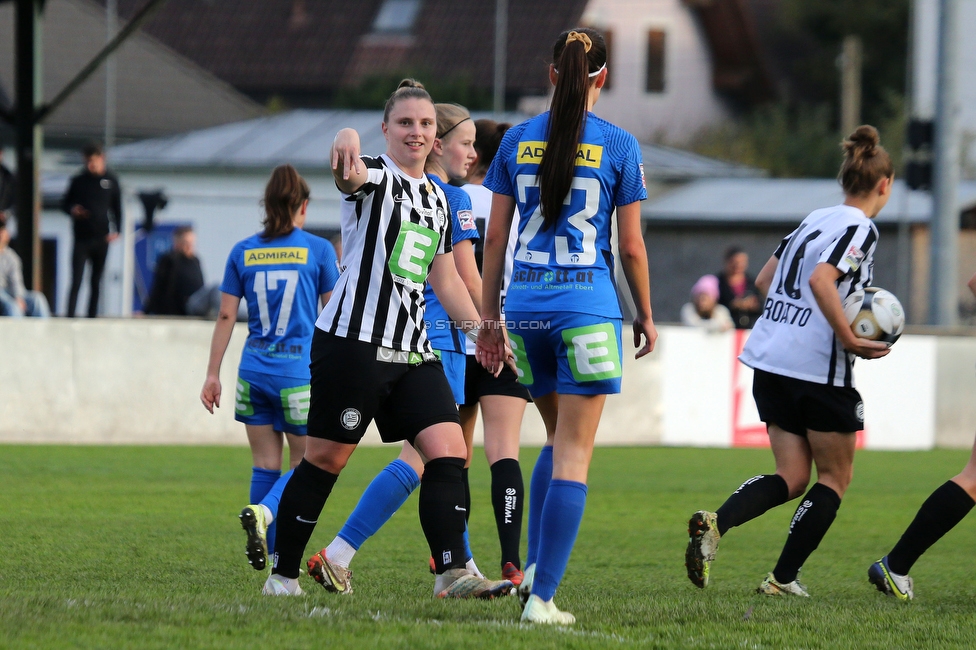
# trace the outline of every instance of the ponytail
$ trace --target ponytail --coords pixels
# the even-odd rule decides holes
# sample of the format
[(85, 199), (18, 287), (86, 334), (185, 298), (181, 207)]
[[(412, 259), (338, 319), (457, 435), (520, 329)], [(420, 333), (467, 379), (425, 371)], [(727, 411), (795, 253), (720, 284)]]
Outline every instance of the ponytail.
[(592, 74), (600, 72), (606, 64), (606, 47), (602, 34), (587, 27), (561, 33), (553, 47), (553, 64), (558, 74), (551, 105), (546, 137), (547, 143), (539, 168), (540, 206), (543, 217), (543, 228), (547, 229), (555, 225), (562, 210), (563, 204), (571, 189), (577, 152), (587, 113), (587, 103)]
[(261, 237), (267, 241), (288, 234), (294, 229), (293, 218), (302, 205), (310, 197), (310, 191), (306, 182), (289, 163), (275, 168), (266, 186), (264, 198), (261, 203), (265, 210), (265, 217), (261, 224), (265, 227)]
[(857, 196), (870, 193), (881, 178), (892, 178), (894, 171), (892, 161), (887, 151), (880, 144), (879, 133), (875, 127), (868, 125), (861, 125), (841, 144), (844, 155), (844, 160), (837, 178), (848, 196)]

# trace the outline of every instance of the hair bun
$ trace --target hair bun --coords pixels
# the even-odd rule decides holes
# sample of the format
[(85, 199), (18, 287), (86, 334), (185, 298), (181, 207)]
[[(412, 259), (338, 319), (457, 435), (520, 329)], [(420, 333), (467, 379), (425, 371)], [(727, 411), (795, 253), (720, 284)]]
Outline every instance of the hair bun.
[(877, 153), (877, 149), (880, 142), (880, 137), (876, 128), (870, 125), (860, 125), (842, 144), (845, 154), (854, 157), (860, 156), (865, 157), (872, 157)]
[(425, 86), (420, 82), (414, 79), (410, 78), (405, 78), (398, 85), (397, 89), (404, 88), (417, 88), (425, 90)]

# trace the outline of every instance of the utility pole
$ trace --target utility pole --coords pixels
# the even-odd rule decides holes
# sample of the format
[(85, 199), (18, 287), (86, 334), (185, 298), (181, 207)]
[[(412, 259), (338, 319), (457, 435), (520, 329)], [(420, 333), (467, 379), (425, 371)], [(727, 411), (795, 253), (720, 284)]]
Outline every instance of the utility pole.
[(41, 290), (41, 251), (39, 233), (40, 217), (39, 164), (43, 148), (41, 128), (38, 123), (37, 116), (42, 96), (42, 49), (41, 32), (42, 0), (17, 0), (15, 22), (15, 62), (16, 107), (14, 112), (15, 136), (17, 153), (16, 198), (17, 235), (16, 248), (21, 259), (25, 284), (33, 290)]
[[(117, 94), (116, 62), (114, 54), (106, 58), (105, 65), (106, 78), (105, 109), (104, 146), (107, 150), (115, 145)], [(117, 0), (106, 0), (106, 43), (111, 42), (117, 31)]]
[(862, 74), (862, 42), (860, 37), (855, 35), (847, 35), (843, 41), (841, 60), (841, 132), (845, 136), (853, 132), (861, 122)]
[(508, 18), (508, 0), (496, 0), (495, 31), (494, 79), (493, 100), (493, 111), (498, 118), (505, 111), (506, 73), (507, 62)]
[(940, 0), (936, 110), (934, 133), (933, 194), (933, 214), (931, 219), (930, 324), (948, 327), (958, 322), (958, 241), (959, 219), (957, 203), (957, 188), (959, 175), (958, 94), (957, 90), (959, 29), (958, 0)]

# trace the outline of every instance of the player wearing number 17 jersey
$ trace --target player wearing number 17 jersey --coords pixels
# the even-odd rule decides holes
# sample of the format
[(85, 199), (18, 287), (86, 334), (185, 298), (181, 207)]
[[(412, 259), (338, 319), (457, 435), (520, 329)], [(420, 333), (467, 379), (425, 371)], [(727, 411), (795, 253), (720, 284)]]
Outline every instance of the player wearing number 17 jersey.
[(210, 360), (201, 399), (208, 411), (220, 404), (219, 368), (232, 333), (240, 300), (246, 298), (249, 316), (248, 337), (243, 347), (236, 388), (235, 419), (245, 424), (253, 458), (250, 504), (240, 513), (241, 522), (247, 534), (246, 554), (252, 567), (259, 571), (265, 567), (268, 546), (273, 547), (278, 500), (291, 473), (282, 476), (282, 435), (287, 436), (292, 468), (298, 463), (304, 453), (310, 395), (309, 368), (312, 334), (320, 302), (326, 302), (339, 276), (334, 248), (330, 242), (300, 230), (305, 222), (309, 193), (308, 185), (289, 164), (275, 169), (266, 187), (264, 231), (235, 244), (228, 258), (221, 288), (222, 300), (211, 346)]
[(547, 624), (570, 624), (575, 617), (558, 609), (552, 600), (568, 562), (585, 506), (589, 460), (606, 395), (619, 392), (622, 370), (621, 314), (616, 291), (610, 237), (612, 220), (616, 221), (622, 266), (635, 302), (634, 339), (640, 358), (652, 350), (656, 336), (650, 305), (646, 254), (640, 226), (640, 201), (646, 198), (639, 147), (634, 137), (590, 112), (606, 81), (607, 54), (604, 39), (596, 30), (581, 28), (558, 36), (548, 74), (555, 87), (550, 111), (507, 130), (483, 184), (494, 193), (484, 255), (483, 322), (475, 355), (488, 370), (495, 370), (504, 353), (504, 328), (499, 327), (501, 281), (514, 209), (519, 208), (518, 237), (511, 280), (506, 293), (505, 322), (518, 367), (519, 381), (527, 386), (545, 422), (548, 440), (534, 468), (530, 490), (527, 567), (519, 591), (525, 603), (522, 621)]

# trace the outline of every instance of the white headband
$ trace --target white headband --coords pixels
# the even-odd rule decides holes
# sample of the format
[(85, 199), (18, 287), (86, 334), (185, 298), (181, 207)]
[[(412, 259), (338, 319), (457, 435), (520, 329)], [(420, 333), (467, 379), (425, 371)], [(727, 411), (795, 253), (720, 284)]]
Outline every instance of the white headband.
[[(606, 67), (606, 63), (604, 63), (598, 70), (588, 74), (588, 77), (592, 78), (600, 74)], [(554, 67), (553, 66), (554, 71), (558, 74), (559, 74), (559, 70)]]

